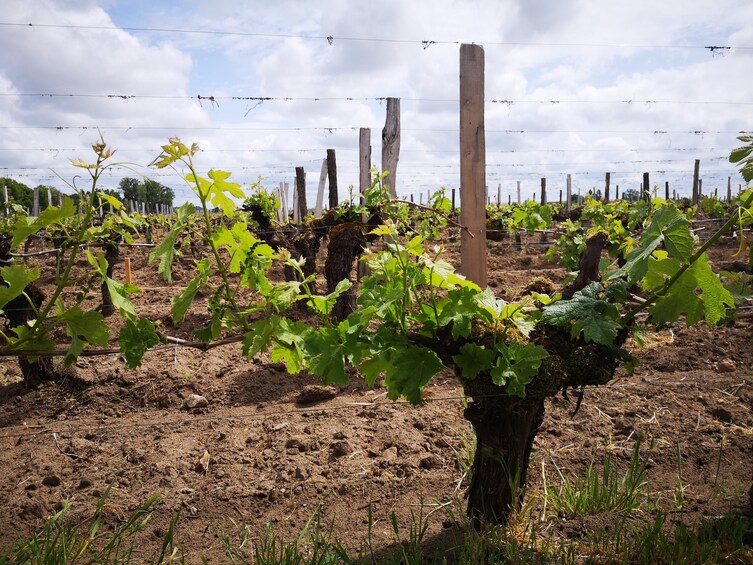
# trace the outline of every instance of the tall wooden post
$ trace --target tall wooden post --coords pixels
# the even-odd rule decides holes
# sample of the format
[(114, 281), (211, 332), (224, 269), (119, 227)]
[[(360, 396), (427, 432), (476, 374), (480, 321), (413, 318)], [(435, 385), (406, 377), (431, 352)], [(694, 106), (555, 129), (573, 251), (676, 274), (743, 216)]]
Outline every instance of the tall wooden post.
[[(370, 128), (359, 128), (359, 194), (364, 195), (371, 185), (371, 176), (370, 172), (371, 168), (371, 132)], [(363, 204), (364, 200), (363, 195), (360, 202)]]
[(316, 202), (315, 215), (317, 218), (321, 218), (323, 213), (323, 200), (326, 178), (327, 180), (328, 166), (328, 159), (323, 159), (320, 175)]
[(33, 189), (33, 203), (32, 216), (36, 217), (39, 216), (40, 200), (39, 202), (40, 191), (40, 187), (38, 186)]
[(698, 183), (697, 196), (699, 202), (703, 195), (702, 183), (702, 179), (698, 178)]
[(4, 182), (3, 184), (3, 188), (4, 206), (4, 210), (6, 217), (9, 213), (9, 209), (8, 192), (7, 186)]
[(694, 165), (694, 169), (692, 191), (692, 204), (697, 204), (699, 199), (699, 178), (700, 160), (696, 158)]
[(732, 198), (731, 178), (731, 177), (728, 176), (727, 189), (727, 203), (731, 202)]
[(299, 219), (302, 221), (306, 216), (308, 212), (306, 193), (306, 179), (304, 167), (295, 167), (296, 175), (296, 183), (297, 205)]
[(480, 45), (462, 44), (460, 50), (460, 151), (461, 206), (460, 223), (468, 229), (461, 230), (461, 273), (484, 289), (487, 285), (487, 270), (485, 221), (486, 181), (484, 102), (484, 50)]
[(566, 179), (566, 209), (569, 213), (571, 209), (572, 185), (572, 181), (571, 174), (567, 174)]
[(49, 207), (53, 205), (52, 195), (52, 191), (51, 187), (47, 187), (47, 206), (45, 207)]
[(546, 205), (547, 203), (546, 182), (546, 178), (541, 177), (541, 199), (540, 201), (542, 205)]
[(387, 98), (386, 120), (385, 125), (382, 131), (382, 171), (388, 173), (383, 182), (388, 186), (390, 193), (393, 197), (397, 197), (396, 188), (396, 173), (400, 149), (400, 99), (396, 98)]
[(517, 204), (520, 204), (521, 202), (521, 181), (517, 181)]
[(497, 195), (497, 206), (500, 207), (502, 202), (501, 201), (501, 183), (498, 184)]
[(665, 200), (668, 201), (670, 200), (670, 190), (669, 181), (665, 181)]
[[(454, 187), (451, 192), (451, 207), (452, 213), (455, 213), (456, 207), (456, 190)], [(412, 194), (411, 197), (412, 199)]]
[(337, 181), (337, 170), (335, 149), (327, 149), (327, 167), (329, 183), (329, 209), (333, 210), (336, 209), (339, 203)]
[(611, 173), (606, 171), (605, 180), (604, 202), (609, 202), (610, 200), (610, 187)]
[(616, 185), (615, 190), (615, 199), (618, 200), (620, 199), (619, 192), (619, 185)]
[(649, 173), (644, 171), (643, 176), (643, 181), (642, 196), (643, 200), (648, 201), (650, 200), (650, 196), (651, 192), (649, 180)]

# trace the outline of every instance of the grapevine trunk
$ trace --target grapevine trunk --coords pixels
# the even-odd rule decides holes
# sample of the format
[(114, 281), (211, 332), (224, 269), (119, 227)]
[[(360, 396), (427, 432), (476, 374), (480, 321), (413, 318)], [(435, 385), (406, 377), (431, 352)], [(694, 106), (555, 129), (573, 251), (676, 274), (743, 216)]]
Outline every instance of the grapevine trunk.
[(506, 522), (511, 512), (522, 502), (532, 446), (544, 416), (544, 400), (540, 398), (521, 398), (509, 396), (502, 396), (472, 403), (463, 413), (474, 427), (477, 442), (470, 486), (467, 494), (468, 500), (467, 513), (477, 530), (485, 523), (501, 524)]

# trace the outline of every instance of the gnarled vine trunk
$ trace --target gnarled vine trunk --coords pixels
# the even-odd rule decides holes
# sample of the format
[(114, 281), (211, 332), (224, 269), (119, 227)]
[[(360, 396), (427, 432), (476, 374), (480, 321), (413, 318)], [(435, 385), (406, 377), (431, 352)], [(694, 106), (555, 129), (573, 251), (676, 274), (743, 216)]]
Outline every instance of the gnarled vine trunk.
[[(613, 349), (580, 340), (572, 340), (569, 328), (548, 326), (538, 328), (530, 337), (531, 341), (545, 348), (549, 354), (542, 362), (534, 379), (526, 386), (524, 398), (507, 395), (504, 389), (493, 382), (490, 373), (484, 373), (469, 381), (463, 381), (465, 394), (473, 400), (464, 414), (475, 430), (477, 442), (471, 482), (467, 495), (468, 500), (467, 513), (475, 527), (480, 528), (484, 523), (503, 524), (523, 500), (532, 445), (544, 419), (544, 400), (570, 388), (583, 390), (585, 386), (604, 385), (612, 379), (618, 366)], [(600, 279), (598, 266), (600, 255), (607, 240), (605, 234), (599, 233), (589, 239), (580, 264), (580, 271), (577, 279), (563, 290), (563, 296), (569, 298), (592, 281)], [(627, 332), (621, 332), (613, 345), (619, 348), (624, 342)]]
[[(112, 278), (114, 264), (115, 264), (119, 257), (119, 247), (117, 243), (105, 243), (104, 248), (105, 258), (107, 262), (106, 274), (108, 278)], [(103, 281), (101, 285), (101, 291), (102, 303), (101, 312), (103, 316), (107, 317), (113, 314), (115, 310), (110, 292), (106, 282)]]
[(544, 417), (544, 400), (540, 398), (523, 398), (504, 396), (494, 399), (488, 399), (481, 403), (474, 402), (465, 410), (464, 415), (472, 424), (476, 434), (476, 448), (471, 481), (468, 492), (468, 514), (477, 529), (483, 522), (500, 523), (506, 522), (511, 511), (522, 502), (528, 467), (533, 442)]

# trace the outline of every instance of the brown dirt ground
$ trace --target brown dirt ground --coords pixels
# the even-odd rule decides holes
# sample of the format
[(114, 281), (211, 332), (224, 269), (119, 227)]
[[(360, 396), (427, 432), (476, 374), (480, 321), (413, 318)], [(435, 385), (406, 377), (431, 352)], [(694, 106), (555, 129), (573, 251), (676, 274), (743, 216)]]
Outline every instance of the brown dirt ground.
[[(312, 377), (288, 376), (281, 365), (243, 359), (239, 345), (228, 345), (206, 352), (176, 347), (148, 353), (141, 368), (127, 371), (117, 355), (80, 359), (69, 379), (27, 390), (11, 382), (0, 389), (0, 548), (36, 529), (67, 500), (72, 501), (69, 519), (83, 522), (109, 484), (115, 485), (106, 506), (110, 524), (115, 524), (156, 492), (162, 496), (133, 556), (146, 560), (155, 556), (171, 517), (182, 511), (175, 540), (189, 562), (223, 562), (222, 530), (238, 543), (241, 531), (231, 521), (246, 525), (253, 538), (270, 522), (282, 537), (293, 540), (319, 505), (324, 525), (333, 524), (334, 537), (349, 547), (361, 547), (366, 539), (369, 509), (373, 512), (372, 545), (377, 553), (395, 543), (389, 517), (393, 511), (405, 534), (414, 515), (429, 514), (428, 544), (435, 547), (452, 546), (454, 527), (441, 503), (462, 516), (464, 483), (457, 457), (472, 434), (462, 415), (462, 389), (450, 372), (431, 381), (422, 407), (386, 400), (384, 391), (354, 381), (344, 390), (324, 390), (317, 401)], [(642, 363), (631, 377), (621, 370), (610, 385), (587, 390), (580, 410), (573, 416), (575, 398), (557, 397), (548, 402), (546, 419), (536, 442), (527, 491), (534, 506), (543, 480), (557, 484), (557, 467), (570, 478), (582, 475), (585, 468), (609, 450), (624, 471), (639, 433), (644, 436), (642, 455), (648, 466), (648, 490), (663, 509), (673, 509), (680, 447), (685, 504), (671, 516), (688, 524), (746, 510), (753, 468), (751, 449), (753, 442), (753, 357), (751, 321), (743, 320), (732, 326), (687, 328), (681, 325), (649, 335), (645, 349), (632, 348)], [(490, 286), (513, 293), (534, 276), (543, 274), (561, 282), (565, 271), (546, 262), (540, 245), (520, 250), (500, 242), (489, 246)], [(190, 260), (178, 266), (174, 285), (166, 285), (147, 262), (147, 249), (130, 250), (136, 284), (144, 288), (135, 301), (140, 312), (162, 322), (165, 333), (190, 338), (169, 326), (169, 299), (193, 275)], [(610, 526), (611, 516), (566, 521), (550, 515), (545, 517), (557, 535), (577, 537), (587, 528)], [(7, 382), (19, 376), (16, 359), (5, 359), (0, 366)], [(183, 400), (193, 393), (205, 396), (209, 406), (186, 410)], [(721, 246), (711, 252), (717, 265), (731, 261), (732, 247)], [(206, 472), (197, 464), (205, 451), (211, 456)], [(194, 325), (202, 324), (201, 304), (192, 316)], [(114, 276), (122, 279), (123, 265), (118, 264)], [(240, 552), (251, 557), (250, 543)], [(457, 247), (449, 255), (457, 262)]]

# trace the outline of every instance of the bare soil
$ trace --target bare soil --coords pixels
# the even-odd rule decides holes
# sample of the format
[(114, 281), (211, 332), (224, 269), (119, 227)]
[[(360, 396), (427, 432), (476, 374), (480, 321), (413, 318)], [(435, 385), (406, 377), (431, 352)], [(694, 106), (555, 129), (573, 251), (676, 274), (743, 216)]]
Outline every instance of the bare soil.
[[(29, 390), (19, 383), (18, 361), (5, 358), (0, 366), (5, 383), (0, 392), (0, 548), (36, 529), (67, 500), (72, 501), (69, 520), (84, 522), (109, 484), (115, 485), (106, 504), (108, 523), (113, 526), (157, 492), (162, 497), (134, 555), (143, 561), (155, 557), (172, 516), (181, 511), (175, 540), (189, 562), (223, 562), (222, 531), (238, 545), (243, 524), (256, 539), (270, 522), (283, 538), (294, 539), (319, 507), (323, 524), (333, 526), (333, 536), (347, 547), (359, 548), (366, 542), (370, 511), (373, 518), (372, 545), (377, 556), (396, 542), (389, 519), (392, 512), (405, 535), (414, 516), (430, 514), (426, 548), (451, 548), (457, 541), (457, 528), (449, 513), (464, 514), (462, 458), (473, 433), (463, 417), (462, 387), (449, 371), (432, 380), (421, 407), (386, 399), (384, 391), (355, 380), (345, 389), (320, 387), (312, 377), (288, 375), (283, 366), (259, 359), (254, 362), (243, 359), (238, 343), (203, 352), (176, 346), (147, 353), (140, 369), (127, 370), (117, 355), (79, 359), (70, 377)], [(576, 396), (552, 398), (535, 446), (527, 498), (536, 506), (544, 477), (552, 485), (560, 481), (557, 469), (570, 478), (581, 476), (588, 465), (609, 451), (624, 472), (639, 434), (643, 437), (642, 456), (649, 468), (647, 490), (658, 505), (686, 524), (746, 511), (753, 469), (753, 386), (753, 326), (744, 320), (719, 328), (675, 326), (646, 336), (646, 348), (630, 347), (641, 363), (632, 376), (621, 370), (610, 385), (587, 390), (580, 410), (574, 415)], [(178, 266), (174, 284), (168, 286), (147, 263), (148, 250), (134, 248), (123, 253), (113, 275), (122, 281), (125, 254), (131, 257), (135, 283), (144, 289), (134, 300), (139, 311), (162, 323), (164, 333), (190, 339), (169, 324), (170, 298), (193, 276), (190, 260)], [(565, 271), (545, 261), (543, 245), (518, 249), (503, 241), (489, 244), (490, 284), (498, 294), (512, 296), (534, 276), (546, 275), (559, 284)], [(614, 516), (594, 516), (573, 520), (546, 515), (556, 534), (576, 539), (589, 529), (614, 526)], [(711, 251), (717, 267), (732, 262), (733, 247), (722, 245)], [(681, 508), (675, 509), (679, 460), (684, 497)], [(204, 323), (199, 304), (188, 317), (196, 328)], [(207, 405), (190, 409), (191, 394), (205, 397)], [(450, 258), (457, 263), (457, 248), (450, 247)], [(652, 516), (641, 513), (634, 519), (649, 521)], [(251, 557), (250, 543), (240, 552)]]

